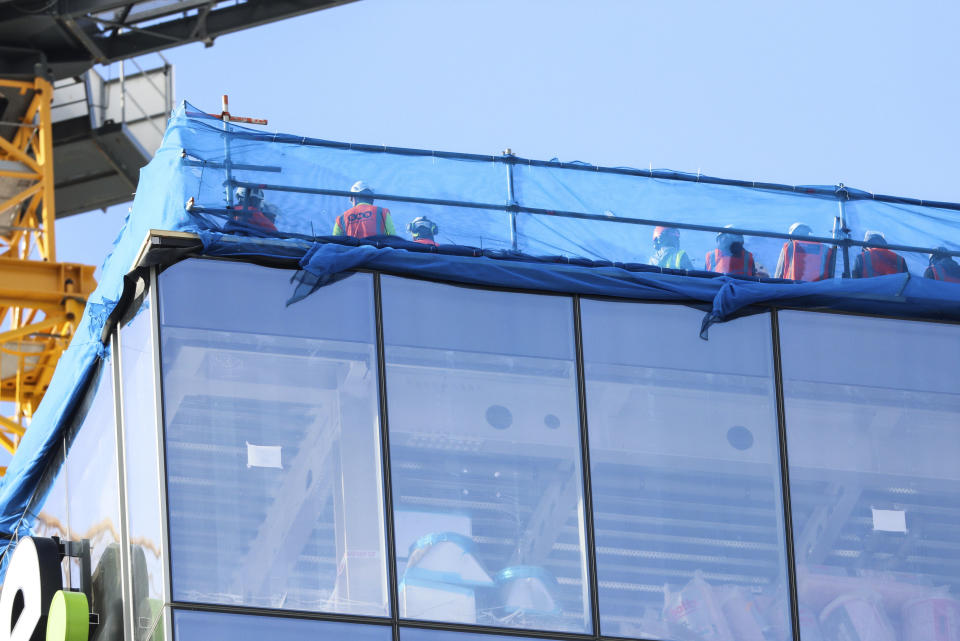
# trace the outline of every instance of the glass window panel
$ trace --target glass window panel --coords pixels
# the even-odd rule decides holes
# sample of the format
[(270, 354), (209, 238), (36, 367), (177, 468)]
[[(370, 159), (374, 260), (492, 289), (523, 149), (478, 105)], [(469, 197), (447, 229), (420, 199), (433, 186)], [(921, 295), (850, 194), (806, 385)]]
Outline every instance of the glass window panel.
[(712, 327), (709, 342), (698, 337), (703, 311), (677, 306), (583, 300), (582, 322), (601, 627), (604, 635), (670, 640), (789, 639), (789, 621), (785, 587), (786, 560), (771, 347), (770, 315), (762, 314)]
[(371, 275), (359, 273), (325, 287), (289, 308), (284, 304), (293, 289), (290, 272), (236, 263), (194, 260), (179, 264), (160, 275), (162, 360), (173, 595), (178, 600), (377, 615), (388, 613), (373, 308)]
[(536, 629), (591, 631), (585, 555), (579, 437), (571, 299), (479, 290), (383, 277), (383, 319), (386, 348), (393, 498), (401, 617)]
[(120, 330), (120, 350), (127, 506), (127, 513), (130, 541), (134, 615), (138, 640), (149, 635), (162, 604), (164, 561), (161, 556), (162, 525), (161, 521), (154, 372), (151, 312), (149, 300), (145, 300), (137, 315)]
[[(119, 478), (116, 451), (116, 432), (112, 357), (108, 356), (100, 365), (89, 396), (76, 414), (79, 421), (68, 429), (67, 438), (69, 446), (66, 464), (70, 539), (89, 542), (92, 593), (90, 610), (100, 615), (100, 624), (92, 633), (92, 639), (106, 639), (122, 633), (123, 627), (119, 502)], [(81, 588), (81, 564), (75, 557), (71, 562), (71, 583), (73, 587)]]
[(181, 610), (175, 610), (173, 614), (174, 641), (261, 641), (282, 639), (286, 641), (316, 641), (349, 639), (353, 641), (390, 641), (392, 637), (391, 627), (350, 623), (301, 619), (285, 617), (276, 617)]
[(960, 524), (960, 386), (960, 330), (959, 326), (816, 313), (784, 312), (780, 314), (783, 371), (799, 605), (804, 639), (819, 632), (830, 639), (848, 628), (874, 639), (927, 640), (956, 637), (960, 615), (960, 561), (957, 529)]
[[(533, 637), (512, 636), (506, 636), (465, 632), (461, 631), (411, 628), (400, 627), (400, 641), (509, 641), (513, 640), (520, 641), (533, 641)], [(544, 637), (536, 637), (540, 640)]]

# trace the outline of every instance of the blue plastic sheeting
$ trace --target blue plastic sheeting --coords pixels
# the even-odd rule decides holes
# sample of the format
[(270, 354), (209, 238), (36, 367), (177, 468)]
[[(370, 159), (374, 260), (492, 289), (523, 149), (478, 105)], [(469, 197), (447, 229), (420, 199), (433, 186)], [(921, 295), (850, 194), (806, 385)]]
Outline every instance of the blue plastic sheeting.
[[(298, 296), (345, 270), (361, 267), (458, 283), (639, 299), (680, 301), (712, 308), (703, 326), (732, 317), (751, 304), (815, 307), (920, 318), (960, 320), (960, 286), (922, 280), (928, 249), (940, 246), (960, 252), (960, 205), (874, 195), (848, 188), (763, 185), (666, 171), (605, 168), (584, 164), (357, 145), (262, 132), (224, 123), (184, 103), (173, 112), (161, 149), (142, 172), (132, 212), (103, 269), (99, 287), (90, 298), (84, 318), (0, 486), (0, 533), (20, 535), (31, 527), (20, 519), (59, 437), (104, 349), (99, 339), (106, 318), (120, 296), (123, 280), (150, 228), (201, 233), (207, 254), (303, 260)], [(746, 246), (771, 275), (789, 226), (795, 222), (806, 222), (817, 236), (832, 237), (842, 211), (849, 232), (837, 232), (840, 241), (859, 241), (868, 228), (883, 231), (890, 244), (922, 248), (903, 254), (913, 275), (802, 284), (760, 282), (723, 277), (701, 278), (642, 270), (652, 254), (652, 224), (669, 223), (683, 227), (681, 243), (699, 270), (705, 253), (714, 248), (717, 229), (729, 224), (747, 230)], [(331, 234), (337, 217), (349, 207), (349, 188), (362, 179), (376, 195), (376, 205), (390, 209), (397, 234), (407, 238), (406, 225), (417, 216), (426, 216), (438, 224), (443, 251), (315, 243), (316, 238)], [(245, 237), (218, 235), (235, 215), (236, 187), (260, 185), (277, 229), (247, 228)], [(849, 247), (851, 264), (859, 249)]]
[(145, 187), (136, 194), (132, 211), (137, 214), (128, 216), (123, 229), (103, 265), (98, 286), (88, 300), (84, 315), (69, 347), (62, 356), (46, 393), (12, 459), (0, 486), (0, 533), (17, 536), (28, 534), (31, 523), (21, 522), (21, 518), (74, 408), (82, 399), (92, 373), (105, 354), (105, 347), (100, 340), (101, 332), (109, 314), (115, 306), (123, 289), (123, 277), (130, 269), (150, 228), (177, 229), (183, 220), (180, 195), (183, 185), (174, 178), (180, 173), (180, 160), (178, 150), (166, 148), (160, 150), (148, 166), (141, 170), (141, 184)]
[[(704, 255), (716, 247), (716, 228), (729, 225), (762, 235), (748, 236), (746, 245), (771, 276), (784, 239), (761, 236), (769, 233), (784, 235), (795, 221), (807, 224), (815, 236), (862, 241), (867, 230), (883, 231), (889, 244), (930, 249), (941, 246), (960, 252), (957, 205), (881, 196), (843, 187), (765, 185), (664, 171), (604, 168), (586, 164), (535, 161), (509, 156), (483, 156), (357, 145), (263, 133), (232, 126), (225, 145), (222, 123), (185, 104), (174, 116), (166, 144), (183, 147), (186, 186), (182, 198), (194, 197), (194, 221), (185, 220), (183, 228), (221, 228), (229, 214), (226, 193), (241, 184), (262, 185), (267, 202), (278, 212), (276, 226), (281, 232), (315, 236), (331, 234), (336, 217), (350, 206), (347, 193), (354, 181), (363, 180), (377, 196), (376, 204), (390, 209), (398, 234), (406, 236), (405, 225), (417, 216), (427, 216), (439, 225), (439, 242), (485, 248), (515, 249), (531, 254), (556, 254), (621, 262), (647, 262), (652, 252), (652, 224), (665, 223), (714, 229), (684, 232), (680, 243), (701, 269)], [(917, 252), (905, 255), (911, 270), (921, 276), (928, 260), (927, 252)], [(848, 232), (841, 232), (838, 219), (843, 211)], [(224, 169), (228, 147), (231, 172)]]
[[(701, 336), (706, 339), (709, 326), (749, 312), (751, 306), (774, 306), (790, 308), (826, 309), (910, 318), (960, 321), (960, 285), (918, 278), (909, 274), (898, 274), (867, 279), (822, 281), (813, 283), (769, 282), (725, 276), (695, 277), (644, 270), (636, 271), (621, 265), (584, 266), (551, 262), (532, 262), (510, 258), (468, 257), (429, 252), (415, 253), (400, 249), (367, 245), (352, 246), (328, 243), (314, 243), (299, 260), (301, 269), (288, 304), (293, 304), (349, 270), (368, 269), (398, 275), (433, 279), (453, 283), (502, 287), (513, 289), (656, 301), (672, 301), (693, 304), (700, 303), (710, 310), (704, 317)], [(206, 254), (227, 257), (251, 256), (259, 246), (259, 255), (289, 258), (288, 254), (277, 252), (267, 242), (251, 240), (238, 242), (236, 238), (213, 233), (202, 234)]]

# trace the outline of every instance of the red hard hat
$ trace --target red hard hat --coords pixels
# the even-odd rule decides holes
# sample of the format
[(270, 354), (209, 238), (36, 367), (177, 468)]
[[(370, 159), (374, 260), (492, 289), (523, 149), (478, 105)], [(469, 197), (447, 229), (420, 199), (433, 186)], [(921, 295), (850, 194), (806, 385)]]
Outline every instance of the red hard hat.
[(679, 237), (679, 230), (675, 228), (671, 227), (661, 226), (657, 226), (654, 230), (653, 235), (653, 239), (657, 239), (662, 235), (666, 233)]

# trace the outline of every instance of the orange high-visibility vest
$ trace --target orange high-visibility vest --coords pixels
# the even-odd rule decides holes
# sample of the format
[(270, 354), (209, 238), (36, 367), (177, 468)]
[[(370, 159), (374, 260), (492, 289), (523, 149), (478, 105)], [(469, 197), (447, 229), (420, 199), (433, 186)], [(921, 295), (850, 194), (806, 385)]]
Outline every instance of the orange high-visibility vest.
[(865, 278), (906, 272), (907, 268), (905, 260), (900, 256), (891, 250), (884, 248), (865, 248), (862, 253), (861, 258), (861, 268), (859, 273), (855, 273), (853, 277)]
[(238, 223), (252, 226), (271, 231), (278, 231), (273, 221), (265, 215), (263, 211), (257, 208), (249, 206), (236, 206), (231, 210), (235, 212), (231, 217), (231, 220)]
[(784, 244), (785, 256), (782, 275), (777, 276), (798, 281), (817, 281), (832, 278), (835, 264), (835, 248), (817, 242), (793, 240)]
[(386, 234), (385, 217), (389, 214), (389, 210), (371, 204), (361, 203), (347, 210), (336, 219), (336, 225), (343, 229), (346, 235), (358, 238), (365, 238), (370, 236)]
[(718, 248), (706, 254), (705, 261), (705, 270), (734, 275), (756, 276), (756, 268), (754, 258), (751, 252), (744, 250), (740, 256), (735, 256), (723, 252)]

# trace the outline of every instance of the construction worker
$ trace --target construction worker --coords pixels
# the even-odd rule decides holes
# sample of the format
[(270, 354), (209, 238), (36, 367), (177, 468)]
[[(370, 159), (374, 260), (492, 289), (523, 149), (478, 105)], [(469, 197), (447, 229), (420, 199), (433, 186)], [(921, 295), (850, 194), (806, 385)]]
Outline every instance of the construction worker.
[(414, 242), (427, 245), (438, 246), (434, 238), (438, 232), (438, 226), (432, 221), (424, 216), (420, 216), (408, 223), (406, 228), (411, 237)]
[[(716, 237), (717, 249), (707, 253), (705, 259), (705, 270), (732, 275), (757, 276), (757, 271), (753, 254), (744, 248), (744, 238), (740, 233), (724, 232), (719, 232)], [(725, 229), (732, 228), (732, 225), (726, 225)]]
[(936, 280), (956, 283), (960, 283), (960, 266), (947, 252), (949, 251), (944, 247), (938, 247), (930, 257), (929, 264), (924, 273), (924, 277)]
[(275, 208), (271, 205), (265, 202), (264, 193), (261, 186), (238, 186), (235, 191), (235, 204), (230, 209), (230, 217), (223, 231), (234, 232), (238, 231), (273, 232), (277, 231), (275, 223), (277, 216)]
[(649, 264), (665, 268), (688, 270), (693, 270), (693, 264), (687, 253), (679, 248), (680, 231), (676, 228), (661, 226), (657, 226), (653, 233), (653, 244), (656, 252), (649, 260)]
[(350, 192), (357, 195), (350, 197), (352, 207), (336, 218), (333, 233), (334, 237), (344, 235), (359, 238), (364, 238), (377, 235), (397, 235), (388, 209), (379, 207), (374, 205), (372, 196), (373, 192), (367, 184), (361, 180), (351, 185)]
[(886, 248), (887, 243), (882, 232), (875, 231), (866, 231), (863, 242), (870, 243), (875, 247), (864, 247), (855, 260), (852, 272), (852, 278), (865, 278), (907, 272), (908, 268), (905, 260), (893, 251)]
[[(818, 281), (833, 278), (835, 265), (836, 248), (818, 242), (797, 240), (789, 240), (782, 246), (775, 273), (775, 277), (808, 282)], [(788, 233), (792, 235), (807, 236), (812, 236), (812, 229), (804, 223), (797, 222), (790, 226)]]

